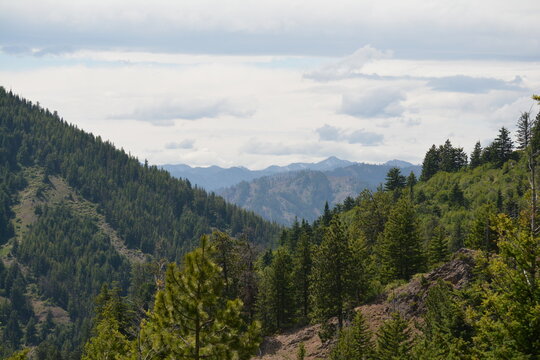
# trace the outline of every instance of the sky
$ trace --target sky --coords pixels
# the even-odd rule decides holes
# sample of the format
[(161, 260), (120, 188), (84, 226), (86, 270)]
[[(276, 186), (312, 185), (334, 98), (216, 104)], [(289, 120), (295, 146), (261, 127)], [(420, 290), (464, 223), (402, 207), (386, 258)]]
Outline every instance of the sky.
[(536, 0), (475, 1), (391, 0), (363, 1), (270, 0), (242, 1), (176, 0), (172, 1), (0, 0), (0, 85), (59, 114), (64, 119), (111, 142), (143, 160), (155, 165), (184, 163), (194, 166), (243, 166), (254, 169), (297, 162), (315, 162), (331, 156), (358, 162), (381, 163), (395, 158), (420, 164), (430, 144), (442, 144), (446, 139), (470, 152), (477, 140), (487, 146), (503, 125), (513, 131), (522, 111), (540, 111), (530, 96), (540, 91), (540, 2)]

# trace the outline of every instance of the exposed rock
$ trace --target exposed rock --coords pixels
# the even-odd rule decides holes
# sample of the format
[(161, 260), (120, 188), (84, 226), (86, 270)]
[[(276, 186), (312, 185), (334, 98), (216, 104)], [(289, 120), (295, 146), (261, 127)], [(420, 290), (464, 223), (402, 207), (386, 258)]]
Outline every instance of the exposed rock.
[[(454, 254), (453, 259), (427, 274), (417, 275), (408, 283), (391, 290), (381, 296), (372, 303), (360, 306), (355, 310), (362, 311), (371, 330), (375, 333), (379, 326), (394, 312), (398, 312), (407, 319), (416, 321), (420, 320), (425, 310), (425, 301), (429, 289), (436, 284), (439, 279), (449, 282), (457, 289), (462, 289), (473, 279), (474, 257), (475, 251), (467, 249), (461, 249)], [(332, 346), (332, 341), (322, 343), (318, 335), (321, 325), (310, 325), (282, 333), (265, 339), (261, 347), (259, 356), (252, 358), (262, 360), (296, 360), (297, 349), (303, 342), (306, 350), (305, 360), (326, 359)]]

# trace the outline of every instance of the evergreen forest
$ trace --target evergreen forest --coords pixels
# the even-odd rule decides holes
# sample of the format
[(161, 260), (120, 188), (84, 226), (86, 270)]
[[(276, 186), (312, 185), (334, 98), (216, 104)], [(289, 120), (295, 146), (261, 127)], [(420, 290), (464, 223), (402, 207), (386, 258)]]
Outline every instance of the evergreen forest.
[[(516, 134), (502, 127), (489, 144), (476, 143), (470, 155), (450, 141), (427, 148), (419, 178), (393, 167), (376, 191), (365, 190), (330, 209), (327, 203), (320, 217), (311, 223), (299, 218), (288, 228), (267, 221), (189, 183), (136, 158), (93, 135), (81, 131), (54, 113), (0, 88), (0, 356), (9, 359), (249, 359), (264, 355), (261, 348), (273, 336), (308, 326), (317, 326), (317, 337), (324, 345), (329, 360), (375, 359), (540, 359), (540, 241), (538, 207), (538, 177), (540, 149), (540, 115), (523, 112), (516, 121)], [(299, 341), (290, 359), (311, 359), (308, 346)], [(365, 309), (384, 302), (390, 308), (376, 321)], [(470, 264), (470, 271), (452, 272), (454, 278), (436, 275), (458, 264)], [(407, 300), (403, 290), (413, 287), (419, 296)], [(405, 300), (413, 310), (403, 310)]]

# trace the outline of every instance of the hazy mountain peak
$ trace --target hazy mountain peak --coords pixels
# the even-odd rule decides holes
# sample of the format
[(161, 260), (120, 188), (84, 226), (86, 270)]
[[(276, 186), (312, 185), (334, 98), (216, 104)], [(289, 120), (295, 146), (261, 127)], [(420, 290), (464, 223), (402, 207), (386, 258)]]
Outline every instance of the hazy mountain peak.
[(385, 165), (400, 168), (405, 168), (410, 167), (415, 165), (406, 161), (395, 159), (387, 161), (382, 165)]

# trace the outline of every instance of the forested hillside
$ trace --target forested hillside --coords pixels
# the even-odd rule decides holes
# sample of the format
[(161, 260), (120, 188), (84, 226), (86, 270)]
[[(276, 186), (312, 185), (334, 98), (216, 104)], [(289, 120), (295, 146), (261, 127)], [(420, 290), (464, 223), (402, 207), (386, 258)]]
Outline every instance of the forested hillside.
[[(312, 222), (321, 215), (326, 203), (332, 206), (344, 202), (347, 198), (351, 199), (364, 189), (373, 191), (384, 182), (386, 173), (394, 167), (386, 163), (381, 165), (358, 163), (321, 171), (310, 170), (296, 171), (258, 178), (248, 182), (244, 181), (232, 187), (217, 190), (225, 199), (246, 209), (251, 210), (261, 215), (266, 219), (291, 226), (296, 218)], [(402, 166), (401, 171), (408, 175), (412, 172), (419, 176), (421, 167), (403, 162), (397, 163)]]
[(116, 282), (122, 294), (126, 294), (129, 286), (133, 295), (136, 277), (152, 288), (152, 281), (133, 269), (143, 262), (153, 260), (178, 261), (197, 244), (200, 237), (216, 228), (260, 246), (269, 246), (274, 243), (280, 228), (252, 213), (230, 204), (215, 194), (191, 187), (189, 182), (173, 178), (167, 172), (144, 163), (96, 137), (82, 131), (64, 121), (56, 114), (0, 88), (0, 325), (1, 339), (0, 354), (6, 354), (23, 346), (37, 346), (37, 358), (79, 358), (81, 345), (89, 335), (94, 314), (94, 299), (103, 284)]
[[(3, 355), (22, 348), (11, 359), (179, 359), (246, 360), (258, 353), (268, 359), (277, 352), (279, 333), (293, 334), (285, 358), (346, 360), (356, 359), (536, 359), (540, 353), (540, 239), (537, 208), (538, 158), (540, 151), (540, 115), (521, 114), (516, 141), (504, 127), (486, 147), (478, 143), (470, 156), (449, 141), (427, 150), (419, 178), (396, 167), (388, 169), (383, 186), (374, 191), (366, 190), (331, 208), (327, 205), (315, 221), (296, 220), (290, 228), (279, 228), (224, 202), (221, 198), (191, 189), (188, 182), (174, 180), (165, 172), (143, 165), (109, 145), (68, 125), (46, 111), (3, 92), (2, 121), (2, 160), (3, 242), (0, 269), (0, 313)], [(87, 156), (78, 148), (80, 143), (100, 156)], [(198, 236), (220, 225), (224, 230)], [(304, 335), (295, 337), (294, 329), (301, 327)], [(314, 335), (320, 348), (313, 351)], [(186, 201), (182, 206), (169, 198)], [(269, 241), (276, 232), (276, 243)]]

